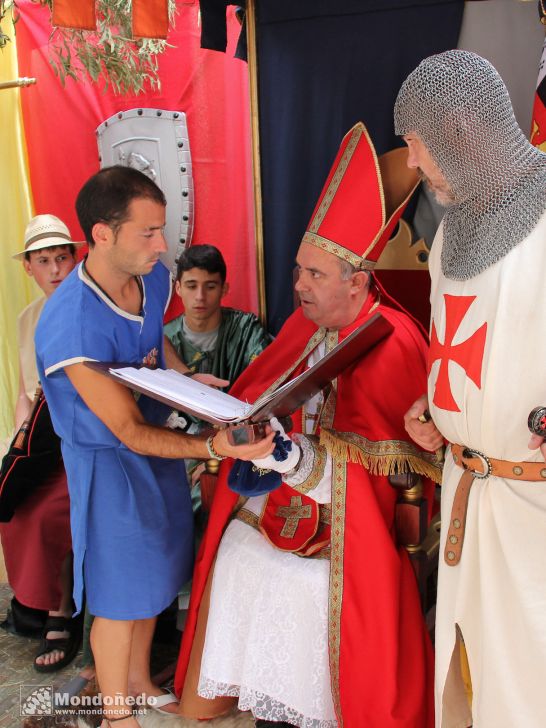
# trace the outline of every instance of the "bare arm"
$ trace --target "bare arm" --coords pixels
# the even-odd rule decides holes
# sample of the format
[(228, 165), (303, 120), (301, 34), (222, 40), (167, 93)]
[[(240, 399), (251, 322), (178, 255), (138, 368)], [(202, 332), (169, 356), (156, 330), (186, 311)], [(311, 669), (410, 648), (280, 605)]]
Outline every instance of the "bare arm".
[[(186, 364), (181, 360), (177, 352), (168, 337), (164, 336), (164, 348), (165, 362), (168, 368), (184, 374), (190, 371)], [(211, 374), (203, 374), (197, 373), (194, 378), (204, 384), (220, 388), (228, 385), (229, 381), (218, 378)]]
[(17, 398), (15, 408), (15, 413), (14, 417), (15, 423), (15, 431), (18, 431), (22, 424), (29, 415), (32, 403), (26, 393), (22, 372), (22, 368), (21, 361), (19, 361), (19, 381)]
[[(148, 424), (139, 409), (130, 390), (124, 386), (87, 367), (83, 364), (79, 363), (66, 367), (65, 371), (75, 389), (89, 408), (111, 431), (116, 437), (130, 449), (139, 454), (169, 458), (187, 458), (206, 459), (210, 457), (206, 445), (206, 437), (187, 435), (174, 430)], [(214, 437), (213, 446), (218, 454), (246, 460), (263, 457), (273, 451), (272, 441), (274, 433), (270, 432), (262, 441), (251, 445), (231, 446), (227, 439), (227, 429), (217, 431)]]

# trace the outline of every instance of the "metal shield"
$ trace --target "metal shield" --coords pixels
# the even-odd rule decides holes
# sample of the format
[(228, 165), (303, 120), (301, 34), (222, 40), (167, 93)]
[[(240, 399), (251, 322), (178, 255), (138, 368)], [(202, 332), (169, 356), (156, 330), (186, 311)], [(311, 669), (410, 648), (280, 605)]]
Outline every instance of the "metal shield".
[(162, 190), (167, 200), (165, 238), (169, 248), (160, 258), (174, 276), (178, 258), (183, 250), (190, 244), (194, 221), (194, 190), (190, 149), (185, 112), (142, 108), (135, 108), (115, 114), (99, 125), (96, 131), (101, 168), (114, 165), (133, 167), (150, 177)]

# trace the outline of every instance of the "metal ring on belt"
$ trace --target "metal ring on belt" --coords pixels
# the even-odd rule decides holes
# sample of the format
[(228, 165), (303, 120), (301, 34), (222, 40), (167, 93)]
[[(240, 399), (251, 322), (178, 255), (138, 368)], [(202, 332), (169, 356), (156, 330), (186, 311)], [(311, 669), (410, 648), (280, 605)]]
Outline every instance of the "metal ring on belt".
[(474, 450), (470, 448), (464, 448), (462, 452), (462, 456), (466, 461), (474, 458), (478, 458), (484, 466), (484, 470), (480, 472), (465, 465), (464, 461), (462, 467), (471, 471), (476, 479), (486, 479), (491, 475), (493, 470), (491, 460), (484, 454), (477, 450)]
[(546, 482), (546, 464), (542, 462), (514, 462), (490, 458), (481, 452), (477, 450), (456, 444), (451, 444), (451, 451), (454, 462), (464, 470), (455, 492), (444, 553), (444, 560), (449, 566), (456, 566), (460, 561), (465, 531), (465, 526), (469, 495), (474, 479), (486, 479), (492, 475), (509, 479), (537, 482)]

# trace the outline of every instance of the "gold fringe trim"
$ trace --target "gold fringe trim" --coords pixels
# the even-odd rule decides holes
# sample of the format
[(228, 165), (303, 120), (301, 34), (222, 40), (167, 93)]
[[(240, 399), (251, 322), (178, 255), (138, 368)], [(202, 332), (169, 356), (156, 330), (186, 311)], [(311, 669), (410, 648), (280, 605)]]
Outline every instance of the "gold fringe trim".
[(331, 430), (322, 429), (320, 435), (320, 445), (323, 445), (334, 460), (356, 463), (362, 465), (373, 475), (391, 475), (403, 472), (412, 472), (429, 478), (437, 483), (441, 483), (442, 470), (434, 454), (428, 454), (420, 451), (410, 443), (396, 440), (375, 442), (353, 433), (342, 433)]

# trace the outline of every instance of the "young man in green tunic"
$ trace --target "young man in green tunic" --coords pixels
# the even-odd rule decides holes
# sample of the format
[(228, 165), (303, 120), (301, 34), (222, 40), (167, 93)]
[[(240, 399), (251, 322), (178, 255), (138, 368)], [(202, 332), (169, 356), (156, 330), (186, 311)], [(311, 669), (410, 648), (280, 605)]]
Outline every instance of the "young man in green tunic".
[[(164, 326), (164, 334), (171, 343), (178, 356), (192, 372), (213, 375), (226, 383), (223, 388), (226, 392), (250, 363), (262, 352), (272, 339), (254, 314), (222, 306), (221, 301), (228, 292), (226, 263), (219, 249), (212, 245), (203, 244), (190, 247), (183, 252), (178, 262), (175, 289), (184, 306), (184, 313)], [(201, 508), (201, 491), (198, 480), (205, 467), (204, 462), (187, 459), (185, 463), (189, 481), (192, 487), (192, 500), (197, 538), (201, 537), (206, 518)], [(171, 424), (192, 434), (200, 432), (207, 423), (181, 412), (174, 415)], [(189, 589), (185, 589), (186, 599), (182, 598), (180, 604), (184, 607), (189, 598)]]
[(228, 293), (229, 285), (226, 280), (226, 265), (221, 253), (214, 245), (196, 245), (185, 250), (179, 260), (175, 288), (184, 305), (184, 313), (166, 325), (164, 331), (179, 356), (192, 372), (209, 373), (228, 382), (224, 389), (228, 389), (244, 370), (264, 349), (272, 340), (254, 314), (221, 306), (222, 298)]

